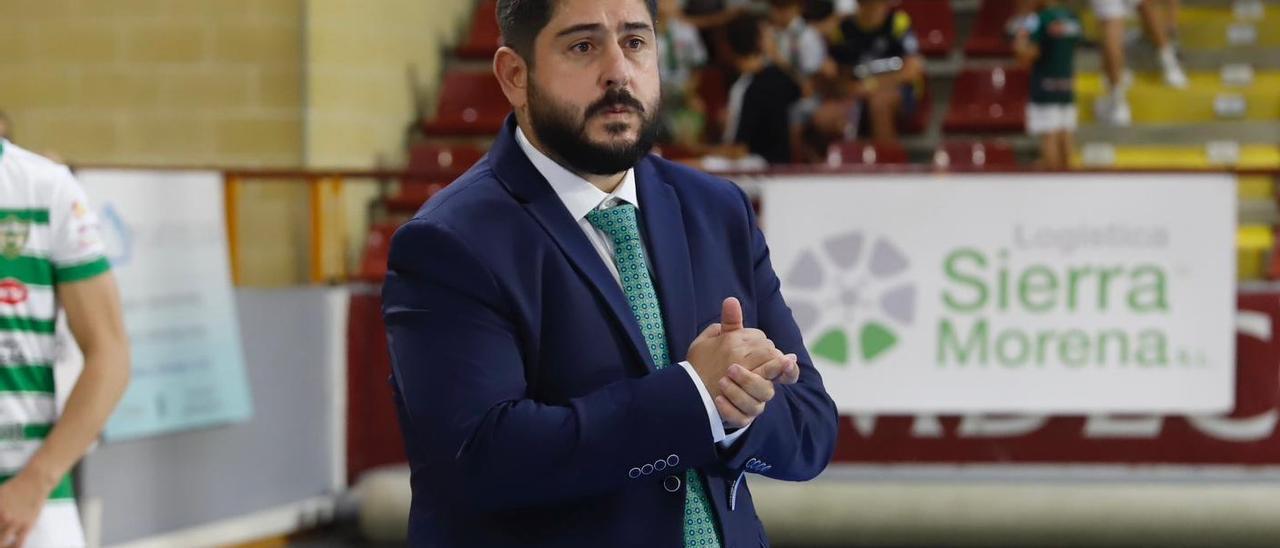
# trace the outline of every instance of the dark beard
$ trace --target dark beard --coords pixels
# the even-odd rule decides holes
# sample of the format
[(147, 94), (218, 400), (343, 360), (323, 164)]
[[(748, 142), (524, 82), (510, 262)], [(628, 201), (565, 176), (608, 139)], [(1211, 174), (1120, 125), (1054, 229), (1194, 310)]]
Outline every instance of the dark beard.
[[(630, 169), (651, 150), (657, 138), (659, 128), (655, 118), (658, 108), (647, 109), (627, 91), (612, 88), (600, 100), (586, 108), (580, 122), (572, 110), (543, 95), (530, 78), (529, 87), (529, 111), (530, 121), (537, 138), (553, 158), (570, 170), (578, 174), (613, 175)], [(641, 125), (635, 142), (625, 145), (603, 145), (590, 142), (585, 135), (588, 120), (618, 105), (625, 105), (638, 113)], [(618, 122), (606, 125), (606, 129), (612, 136), (625, 132), (630, 124)]]

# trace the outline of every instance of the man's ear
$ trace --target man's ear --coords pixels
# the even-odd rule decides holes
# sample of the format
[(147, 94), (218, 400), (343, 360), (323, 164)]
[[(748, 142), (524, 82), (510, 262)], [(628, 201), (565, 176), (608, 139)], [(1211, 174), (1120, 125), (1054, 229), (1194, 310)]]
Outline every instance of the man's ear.
[(528, 99), (528, 88), (530, 76), (527, 63), (519, 54), (509, 47), (501, 47), (495, 54), (493, 64), (494, 73), (513, 109), (519, 111), (526, 106)]

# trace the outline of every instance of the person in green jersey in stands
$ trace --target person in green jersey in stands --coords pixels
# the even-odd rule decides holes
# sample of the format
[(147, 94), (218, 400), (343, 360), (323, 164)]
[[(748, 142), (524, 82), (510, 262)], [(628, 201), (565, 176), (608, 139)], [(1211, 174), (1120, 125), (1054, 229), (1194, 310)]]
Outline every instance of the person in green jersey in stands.
[(1077, 126), (1077, 112), (1074, 89), (1074, 54), (1082, 33), (1082, 27), (1078, 18), (1058, 0), (1042, 0), (1037, 3), (1037, 11), (1026, 18), (1015, 36), (1015, 52), (1020, 63), (1031, 66), (1029, 103), (1026, 110), (1026, 128), (1028, 133), (1039, 138), (1042, 166), (1048, 169), (1068, 169), (1072, 158), (1074, 146), (1074, 132)]
[[(70, 477), (70, 471), (97, 437), (128, 384), (130, 358), (118, 291), (99, 235), (96, 217), (68, 168), (0, 139), (0, 547), (77, 547), (85, 544)], [(55, 325), (62, 314), (84, 355), (84, 368), (59, 417), (55, 400)]]

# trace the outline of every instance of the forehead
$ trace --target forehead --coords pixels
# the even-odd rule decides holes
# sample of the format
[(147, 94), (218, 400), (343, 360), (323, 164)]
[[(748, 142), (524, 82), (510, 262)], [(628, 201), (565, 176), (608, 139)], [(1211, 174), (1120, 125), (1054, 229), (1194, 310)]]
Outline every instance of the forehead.
[(652, 18), (647, 7), (646, 0), (559, 0), (545, 29), (553, 38), (564, 29), (581, 25), (594, 24), (602, 25), (609, 30), (618, 26), (629, 23), (651, 23)]

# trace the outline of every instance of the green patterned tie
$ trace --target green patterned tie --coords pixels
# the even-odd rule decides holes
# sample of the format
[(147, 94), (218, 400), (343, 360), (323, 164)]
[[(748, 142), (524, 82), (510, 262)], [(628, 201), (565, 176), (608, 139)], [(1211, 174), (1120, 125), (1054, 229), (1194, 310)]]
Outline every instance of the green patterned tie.
[[(615, 261), (625, 294), (635, 318), (639, 324), (651, 356), (659, 369), (667, 365), (669, 357), (664, 324), (656, 292), (648, 270), (644, 246), (640, 234), (634, 205), (622, 203), (614, 207), (594, 210), (587, 215), (588, 222), (611, 237), (615, 247)], [(686, 492), (683, 533), (684, 547), (720, 547), (720, 540), (704, 484), (696, 470), (690, 468), (686, 474)]]

